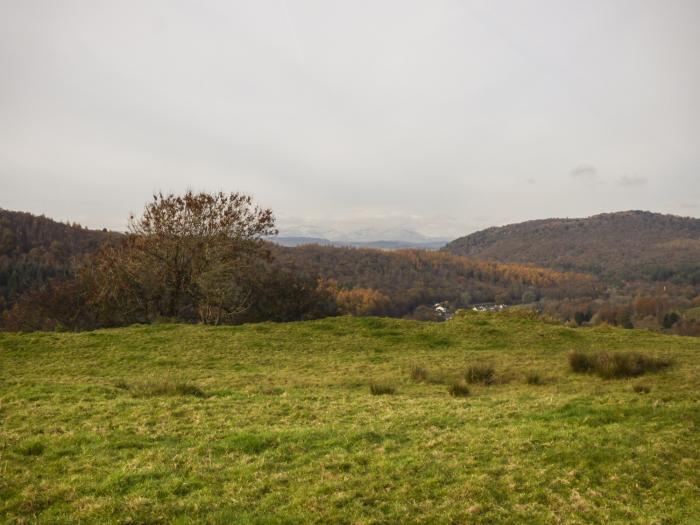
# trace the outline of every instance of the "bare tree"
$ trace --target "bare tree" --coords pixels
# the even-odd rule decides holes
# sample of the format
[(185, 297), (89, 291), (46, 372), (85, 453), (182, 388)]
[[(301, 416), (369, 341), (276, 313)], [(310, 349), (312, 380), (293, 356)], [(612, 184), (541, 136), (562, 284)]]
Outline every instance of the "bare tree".
[(131, 307), (148, 317), (161, 316), (184, 319), (199, 318), (202, 322), (219, 324), (248, 309), (251, 299), (251, 280), (256, 269), (269, 255), (264, 243), (264, 237), (275, 233), (273, 211), (254, 205), (251, 197), (240, 193), (194, 193), (189, 191), (182, 196), (157, 194), (145, 207), (142, 217), (130, 216), (129, 233), (121, 246), (104, 250), (93, 266), (93, 278), (99, 282), (98, 292), (123, 311)]

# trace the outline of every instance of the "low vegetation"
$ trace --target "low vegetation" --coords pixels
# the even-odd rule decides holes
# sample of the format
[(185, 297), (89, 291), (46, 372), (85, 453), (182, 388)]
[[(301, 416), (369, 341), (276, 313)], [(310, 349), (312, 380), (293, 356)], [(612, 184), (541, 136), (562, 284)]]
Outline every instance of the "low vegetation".
[(429, 380), (430, 376), (429, 372), (425, 367), (418, 365), (412, 365), (411, 367), (410, 374), (413, 381), (418, 382), (425, 382)]
[(544, 382), (544, 380), (539, 372), (529, 372), (528, 374), (527, 372), (525, 379), (527, 384), (532, 385), (542, 385)]
[(466, 397), (470, 394), (470, 390), (467, 384), (463, 379), (458, 379), (460, 380), (453, 381), (450, 385), (448, 389), (449, 394), (454, 397)]
[[(296, 323), (225, 326), (158, 324), (80, 333), (0, 333), (0, 523), (64, 524), (83, 523), (529, 523), (699, 523), (700, 409), (697, 392), (700, 340), (618, 328), (568, 328), (513, 313), (473, 313), (442, 323), (346, 317)], [(594, 375), (571, 373), (566, 357), (572, 348), (591, 355), (599, 348), (611, 354), (632, 352), (675, 362), (662, 373), (644, 375), (644, 382), (602, 381)], [(491, 364), (496, 382), (453, 385), (469, 365)], [(546, 374), (546, 381), (535, 387), (522, 380), (501, 381), (500, 377), (521, 378), (532, 372)], [(369, 395), (371, 381), (396, 388), (396, 395)], [(415, 381), (409, 372), (415, 364), (428, 371), (428, 380)], [(632, 385), (645, 385), (651, 391), (640, 396)]]
[(370, 385), (370, 393), (373, 395), (392, 395), (396, 393), (396, 387), (390, 384), (386, 383), (376, 382), (371, 382)]
[(493, 365), (485, 363), (476, 363), (468, 367), (465, 373), (465, 380), (469, 383), (480, 383), (485, 385), (489, 385), (493, 383), (495, 379), (495, 370)]
[(569, 353), (568, 358), (571, 369), (575, 372), (580, 373), (593, 372), (605, 379), (634, 377), (642, 375), (648, 372), (657, 372), (671, 365), (671, 359), (661, 358), (634, 351), (620, 352), (604, 352), (590, 353), (575, 350)]

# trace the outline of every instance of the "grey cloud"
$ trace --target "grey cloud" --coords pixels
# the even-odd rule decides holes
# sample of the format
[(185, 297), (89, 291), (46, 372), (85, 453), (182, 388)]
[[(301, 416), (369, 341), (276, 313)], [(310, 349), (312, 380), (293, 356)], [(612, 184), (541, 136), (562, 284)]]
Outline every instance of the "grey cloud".
[(617, 181), (618, 184), (623, 187), (640, 187), (646, 185), (648, 181), (647, 177), (635, 176), (621, 176)]
[[(130, 211), (139, 211), (153, 190), (244, 190), (281, 217), (299, 217), (307, 222), (336, 223), (347, 229), (404, 222), (422, 233), (458, 235), (470, 229), (508, 220), (577, 215), (632, 208), (683, 210), (677, 202), (698, 200), (700, 163), (696, 137), (700, 136), (700, 63), (697, 59), (700, 1), (678, 0), (670, 3), (629, 0), (584, 3), (577, 0), (474, 0), (353, 2), (304, 0), (267, 2), (214, 0), (203, 2), (75, 0), (20, 0), (0, 3), (0, 207), (26, 210), (95, 227), (120, 227)], [(632, 191), (613, 176), (601, 192), (606, 173), (632, 173), (649, 181)]]
[(582, 164), (571, 170), (570, 175), (574, 178), (586, 182), (592, 182), (596, 180), (598, 172), (595, 166), (588, 164)]

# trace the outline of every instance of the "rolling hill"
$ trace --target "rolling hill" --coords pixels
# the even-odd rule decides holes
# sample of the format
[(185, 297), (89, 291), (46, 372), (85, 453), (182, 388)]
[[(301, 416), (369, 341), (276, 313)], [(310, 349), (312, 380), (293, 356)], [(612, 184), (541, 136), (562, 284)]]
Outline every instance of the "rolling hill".
[(525, 263), (562, 270), (571, 270), (593, 274), (608, 280), (669, 280), (681, 283), (700, 284), (700, 219), (638, 211), (598, 214), (589, 218), (537, 220), (486, 229), (452, 241), (443, 249), (449, 253), (498, 262)]

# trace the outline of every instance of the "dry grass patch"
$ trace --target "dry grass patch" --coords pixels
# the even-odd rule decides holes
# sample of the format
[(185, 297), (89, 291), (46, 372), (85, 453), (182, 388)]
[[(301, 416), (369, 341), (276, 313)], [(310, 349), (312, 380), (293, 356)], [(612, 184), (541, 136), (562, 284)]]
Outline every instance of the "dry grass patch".
[(449, 394), (454, 397), (466, 397), (470, 395), (470, 390), (467, 384), (464, 380), (458, 380), (449, 385), (448, 390)]
[(396, 389), (393, 385), (386, 383), (376, 382), (372, 382), (369, 387), (371, 395), (392, 395), (396, 393)]
[(647, 355), (637, 351), (619, 352), (610, 352), (588, 353), (580, 351), (573, 351), (568, 354), (569, 365), (575, 373), (595, 373), (601, 377), (607, 379), (635, 377), (650, 372), (657, 372), (670, 366), (672, 362), (667, 359)]
[(466, 371), (465, 376), (466, 382), (471, 384), (478, 383), (485, 385), (493, 384), (495, 380), (495, 369), (492, 364), (482, 363), (475, 363), (477, 364), (470, 365)]

